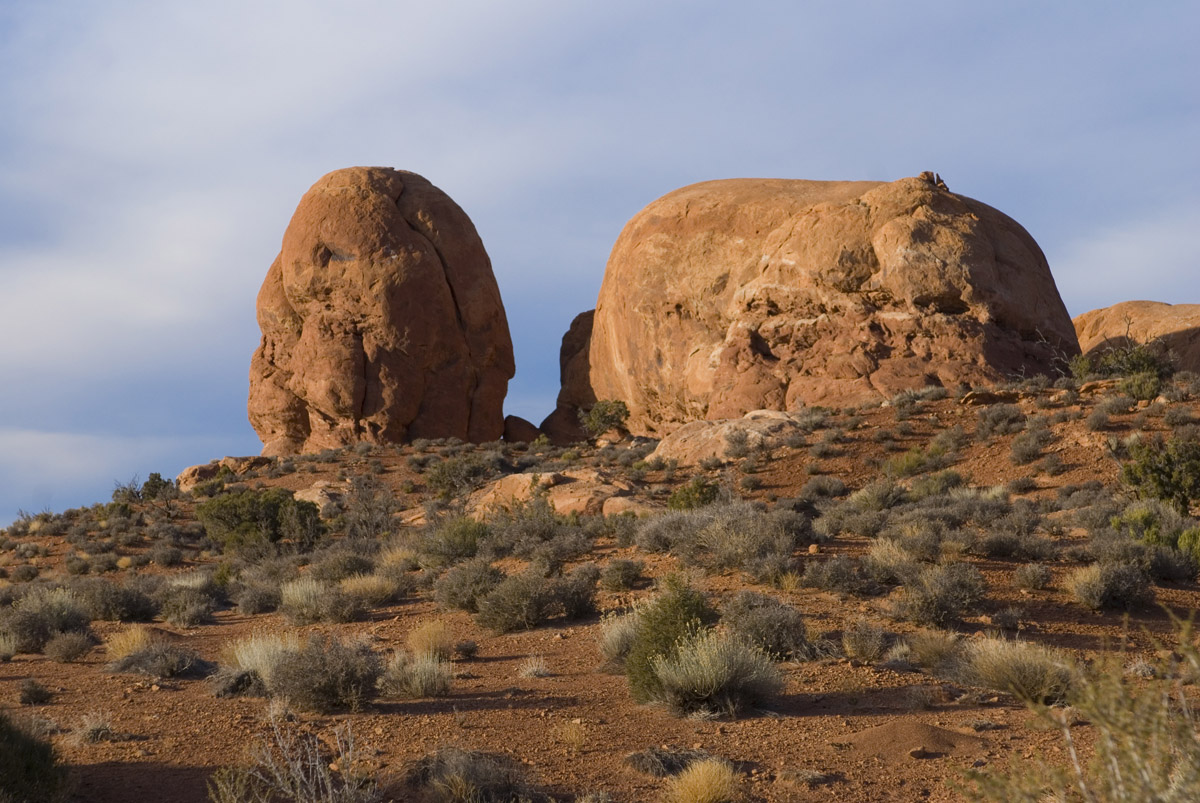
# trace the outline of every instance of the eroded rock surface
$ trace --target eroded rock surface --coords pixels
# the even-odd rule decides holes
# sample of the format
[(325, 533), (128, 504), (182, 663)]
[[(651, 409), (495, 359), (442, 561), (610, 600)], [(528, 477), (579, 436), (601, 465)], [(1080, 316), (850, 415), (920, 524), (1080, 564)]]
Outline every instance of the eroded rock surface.
[(1081, 348), (1085, 354), (1158, 340), (1175, 355), (1177, 368), (1200, 373), (1200, 304), (1172, 304), (1150, 301), (1128, 301), (1082, 314), (1073, 320)]
[(248, 411), (251, 422), (270, 456), (315, 451), (357, 442), (390, 443), (421, 437), (453, 437), (478, 442), (499, 439), (504, 429), (502, 403), (515, 366), (504, 309), (485, 249), (469, 217), (444, 193), (418, 174), (386, 168), (357, 166), (325, 175), (304, 195), (284, 235), (282, 248), (259, 292), (257, 314), (263, 338), (251, 361)]
[(1075, 332), (1039, 246), (1019, 224), (986, 204), (952, 193), (931, 174), (888, 183), (745, 179), (704, 182), (677, 190), (650, 204), (626, 225), (610, 256), (594, 316), (588, 349), (563, 350), (563, 386), (555, 416), (561, 422), (570, 419), (564, 408), (585, 407), (593, 399), (623, 399), (630, 408), (629, 431), (635, 434), (662, 435), (692, 420), (735, 418), (755, 409), (790, 410), (805, 404), (845, 405), (889, 397), (903, 389), (929, 385), (986, 384), (1013, 375), (1052, 371), (1060, 359), (1078, 352)]

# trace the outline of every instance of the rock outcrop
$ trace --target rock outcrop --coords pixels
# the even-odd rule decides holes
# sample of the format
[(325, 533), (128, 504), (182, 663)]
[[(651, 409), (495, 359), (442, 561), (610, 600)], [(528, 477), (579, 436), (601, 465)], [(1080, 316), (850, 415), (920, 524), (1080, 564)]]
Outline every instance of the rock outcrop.
[(1177, 369), (1200, 373), (1200, 304), (1171, 304), (1149, 301), (1128, 301), (1082, 314), (1073, 320), (1082, 352), (1086, 354), (1158, 340), (1174, 355)]
[(270, 456), (313, 451), (359, 442), (390, 443), (421, 437), (453, 437), (478, 442), (499, 439), (504, 429), (502, 403), (515, 367), (506, 317), (487, 253), (470, 219), (447, 195), (417, 174), (387, 168), (359, 167), (335, 171), (321, 178), (302, 198), (258, 296), (257, 317), (263, 335), (250, 367), (249, 418)]
[[(1059, 359), (1078, 353), (1076, 335), (1039, 246), (1019, 224), (986, 204), (952, 193), (931, 174), (888, 183), (745, 179), (704, 182), (677, 190), (650, 204), (625, 226), (610, 256), (594, 316), (588, 349), (563, 350), (563, 385), (555, 420), (569, 420), (570, 411), (600, 398), (622, 399), (630, 407), (629, 431), (635, 434), (662, 435), (689, 421), (738, 417), (754, 409), (790, 410), (805, 404), (843, 405), (882, 398), (916, 386), (990, 383), (1014, 374), (1051, 372)], [(549, 419), (542, 428), (555, 438)]]

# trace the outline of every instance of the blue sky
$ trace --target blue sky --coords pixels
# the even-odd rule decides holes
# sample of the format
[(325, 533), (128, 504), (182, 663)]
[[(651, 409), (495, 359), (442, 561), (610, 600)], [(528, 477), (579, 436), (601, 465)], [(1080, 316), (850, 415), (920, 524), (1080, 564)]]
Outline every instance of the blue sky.
[(718, 2), (277, 2), (5, 2), (0, 5), (0, 471), (0, 524), (24, 510), (58, 509), (107, 499), (114, 482), (260, 448), (245, 414), (249, 358), (258, 341), (254, 297), (300, 196), (322, 173), (351, 164), (388, 165), (421, 173), (450, 194), (472, 217), (490, 253), (511, 324), (518, 367), (506, 408), (537, 422), (554, 407), (559, 341), (573, 315), (593, 306), (607, 255), (624, 222), (652, 199), (694, 181), (739, 176), (888, 180), (936, 169), (955, 191), (981, 199), (1018, 219), (1042, 245), (1071, 314), (1133, 298), (1200, 303), (1192, 236), (1200, 226), (1200, 56), (1194, 43), (1200, 12), (1196, 3)]

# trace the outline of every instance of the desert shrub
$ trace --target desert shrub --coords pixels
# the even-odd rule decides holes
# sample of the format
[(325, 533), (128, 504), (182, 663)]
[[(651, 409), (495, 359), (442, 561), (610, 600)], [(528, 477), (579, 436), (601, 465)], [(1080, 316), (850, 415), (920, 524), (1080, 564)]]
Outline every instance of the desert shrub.
[(582, 567), (564, 578), (548, 578), (531, 571), (506, 578), (478, 602), (477, 621), (485, 627), (501, 633), (533, 628), (558, 615), (571, 619), (586, 615), (593, 610), (594, 588), (599, 571), (593, 567)]
[(716, 483), (701, 476), (697, 476), (673, 491), (667, 501), (669, 510), (688, 510), (705, 506), (711, 504), (717, 500), (719, 493), (719, 488)]
[(642, 703), (655, 699), (660, 692), (661, 686), (653, 664), (658, 657), (672, 654), (683, 637), (698, 627), (712, 622), (717, 617), (702, 594), (677, 576), (669, 576), (665, 581), (659, 594), (639, 609), (636, 632), (625, 658), (624, 666), (634, 701)]
[(1135, 405), (1135, 401), (1127, 396), (1120, 395), (1116, 396), (1107, 396), (1095, 405), (1094, 409), (1106, 415), (1120, 415), (1129, 413)]
[(882, 467), (884, 475), (890, 478), (908, 477), (942, 468), (945, 464), (945, 456), (929, 450), (915, 447), (900, 455), (886, 459)]
[(469, 454), (443, 459), (425, 473), (425, 480), (428, 487), (437, 493), (439, 497), (446, 500), (458, 498), (503, 472), (507, 466), (502, 454), (498, 452), (475, 452)]
[[(18, 700), (21, 705), (42, 705), (50, 702), (53, 698), (54, 694), (51, 690), (32, 678), (26, 678), (22, 682), (19, 688), (19, 693)], [(1, 792), (4, 787), (0, 787)]]
[(60, 663), (67, 663), (75, 661), (87, 653), (96, 642), (89, 634), (80, 632), (65, 632), (53, 635), (45, 645), (43, 652), (50, 659)]
[(641, 577), (645, 564), (641, 561), (619, 558), (614, 558), (608, 562), (602, 570), (599, 579), (600, 587), (607, 591), (620, 591), (632, 589)]
[(801, 613), (794, 607), (768, 596), (743, 589), (722, 608), (721, 622), (732, 632), (739, 635), (771, 657), (778, 659), (807, 657), (810, 649), (806, 636), (806, 630)]
[(1052, 575), (1050, 569), (1041, 563), (1029, 563), (1019, 566), (1014, 572), (1014, 583), (1020, 588), (1031, 590), (1041, 590), (1046, 588), (1050, 583)]
[(374, 539), (391, 533), (393, 529), (392, 517), (396, 509), (396, 501), (391, 491), (376, 478), (369, 475), (358, 475), (351, 478), (345, 499), (343, 515), (346, 525), (348, 538)]
[(424, 698), (445, 696), (449, 694), (452, 678), (452, 669), (449, 661), (434, 653), (412, 653), (402, 650), (397, 650), (392, 654), (380, 679), (380, 688), (383, 694), (390, 696), (413, 698)]
[[(1183, 689), (1200, 670), (1190, 629), (1184, 626), (1179, 635), (1183, 661), (1156, 664), (1150, 673), (1162, 679), (1148, 681), (1126, 677), (1118, 664), (1106, 663), (1073, 677), (1068, 697), (1074, 717), (1063, 717), (1060, 712), (1040, 706), (1030, 705), (1046, 724), (1061, 733), (1064, 751), (1073, 758), (1069, 763), (1050, 764), (1028, 758), (1016, 762), (1007, 773), (972, 772), (969, 800), (1032, 803), (1049, 800), (1130, 801), (1186, 801), (1200, 798), (1200, 734), (1197, 730), (1193, 698)], [(1086, 720), (1095, 739), (1090, 762), (1078, 757), (1071, 719)], [(1077, 796), (1080, 789), (1087, 789), (1087, 799)]]
[(943, 630), (928, 629), (909, 634), (904, 639), (907, 649), (907, 658), (922, 668), (937, 674), (954, 674), (958, 668), (961, 656), (962, 642), (958, 634)]
[(17, 600), (0, 621), (0, 631), (10, 636), (18, 653), (39, 653), (55, 634), (66, 632), (89, 632), (91, 619), (81, 598), (73, 592), (65, 589), (40, 587), (34, 589)]
[(1162, 380), (1155, 371), (1140, 371), (1122, 378), (1118, 384), (1118, 391), (1137, 400), (1149, 401), (1158, 397), (1162, 389)]
[(73, 589), (79, 594), (92, 618), (97, 620), (129, 622), (152, 620), (159, 612), (159, 605), (151, 596), (132, 586), (121, 586), (106, 580), (97, 579), (75, 584)]
[(643, 750), (634, 752), (625, 756), (622, 762), (637, 771), (658, 778), (676, 776), (692, 764), (713, 757), (710, 753), (698, 748), (682, 748), (667, 746), (652, 746)]
[(877, 661), (882, 658), (888, 646), (890, 640), (889, 635), (885, 629), (865, 619), (857, 619), (842, 631), (842, 648), (848, 658), (871, 662)]
[(10, 633), (0, 630), (0, 663), (8, 663), (17, 653), (17, 643), (15, 637)]
[(944, 470), (916, 478), (910, 483), (909, 494), (914, 501), (918, 501), (948, 493), (952, 489), (961, 487), (965, 481), (961, 474), (952, 470)]
[(361, 769), (361, 761), (348, 726), (334, 729), (332, 737), (323, 739), (316, 734), (301, 732), (280, 715), (270, 717), (270, 732), (251, 747), (251, 766), (219, 769), (208, 780), (209, 800), (213, 803), (342, 803), (375, 803), (379, 798), (376, 780)]
[(165, 567), (170, 567), (178, 565), (183, 561), (183, 553), (179, 548), (168, 544), (159, 544), (152, 548), (149, 554), (150, 559), (154, 564)]
[(305, 576), (283, 584), (280, 590), (281, 598), (279, 609), (292, 624), (308, 624), (318, 622), (346, 622), (361, 618), (364, 612), (360, 600), (343, 594), (339, 588), (327, 585), (309, 576)]
[(636, 639), (639, 625), (639, 619), (637, 611), (621, 614), (607, 614), (601, 622), (600, 651), (610, 667), (617, 668), (623, 667), (624, 662)]
[(405, 785), (422, 800), (431, 803), (507, 803), (540, 800), (526, 780), (520, 766), (507, 756), (494, 755), (447, 746), (425, 756), (409, 767), (404, 778)]
[(228, 492), (196, 505), (195, 516), (204, 525), (206, 533), (225, 550), (232, 551), (278, 541), (284, 536), (284, 523), (288, 518), (319, 523), (319, 510), (315, 504), (294, 499), (291, 492), (280, 488), (269, 488), (261, 491), (247, 490)]
[(651, 700), (663, 703), (673, 712), (679, 715), (723, 713), (732, 716), (777, 693), (783, 687), (780, 675), (768, 656), (738, 636), (720, 631), (694, 627), (675, 643), (672, 651), (652, 657), (650, 664), (656, 683)]
[(160, 613), (166, 621), (179, 627), (191, 627), (211, 622), (217, 604), (212, 595), (199, 588), (184, 586), (176, 586), (165, 589), (160, 601)]
[(1200, 570), (1196, 557), (1193, 552), (1181, 550), (1168, 546), (1156, 545), (1149, 548), (1147, 569), (1151, 578), (1159, 582), (1185, 583), (1193, 581)]
[(806, 500), (814, 500), (822, 498), (830, 498), (843, 496), (847, 491), (846, 483), (837, 477), (827, 475), (810, 478), (801, 489), (799, 497)]
[(966, 650), (963, 667), (966, 679), (973, 684), (1013, 694), (1023, 701), (1041, 704), (1060, 702), (1066, 699), (1074, 671), (1067, 657), (1057, 650), (1025, 642), (994, 638), (972, 639)]
[[(862, 561), (863, 572), (875, 582), (887, 584), (904, 584), (914, 579), (921, 571), (920, 563), (914, 555), (897, 541), (886, 538), (881, 538), (873, 543)], [(940, 541), (935, 538), (932, 547), (936, 554)]]
[(447, 567), (473, 557), (477, 554), (481, 542), (488, 537), (489, 527), (466, 516), (457, 516), (439, 523), (423, 533), (417, 545), (418, 561), (422, 567), (436, 569)]
[(159, 677), (204, 676), (213, 668), (194, 651), (161, 639), (151, 638), (146, 645), (109, 663), (108, 670), (119, 673), (138, 673)]
[(867, 591), (867, 584), (856, 562), (847, 556), (839, 555), (824, 561), (807, 563), (800, 582), (804, 586), (829, 591), (851, 594), (859, 594)]
[(375, 565), (375, 561), (372, 556), (343, 547), (327, 551), (313, 563), (309, 575), (315, 580), (327, 584), (336, 583), (348, 577), (373, 572)]
[(737, 776), (733, 766), (723, 759), (710, 757), (689, 763), (685, 768), (668, 780), (664, 793), (664, 803), (730, 803), (739, 799)]
[(903, 617), (922, 625), (943, 626), (974, 610), (984, 597), (984, 583), (979, 571), (972, 566), (961, 562), (928, 567), (921, 572), (914, 581), (904, 587), (898, 611)]
[(505, 574), (485, 559), (476, 559), (456, 566), (445, 573), (435, 585), (435, 599), (442, 607), (476, 612), (482, 599), (494, 590), (505, 578)]
[(1174, 360), (1162, 341), (1139, 343), (1126, 339), (1126, 344), (1109, 347), (1097, 352), (1072, 358), (1069, 367), (1073, 376), (1080, 380), (1092, 378), (1127, 377), (1148, 372), (1163, 380), (1174, 374)]
[(360, 711), (374, 696), (382, 668), (379, 657), (364, 643), (348, 642), (313, 634), (300, 649), (276, 665), (268, 686), (272, 695), (287, 698), (289, 702), (300, 710), (325, 714), (341, 710)]
[(59, 763), (54, 748), (47, 742), (37, 738), (11, 720), (6, 712), (0, 711), (0, 799), (6, 803), (48, 803), (65, 800), (69, 789), (67, 769)]
[(409, 651), (415, 656), (428, 655), (444, 660), (449, 658), (453, 648), (453, 642), (445, 622), (439, 619), (431, 619), (420, 624), (408, 633), (406, 640)]
[(591, 437), (595, 438), (611, 430), (623, 427), (629, 416), (629, 410), (624, 401), (603, 399), (595, 402), (586, 412), (582, 410), (578, 413), (580, 422)]
[(354, 602), (356, 606), (367, 609), (389, 604), (395, 601), (403, 592), (407, 584), (400, 579), (388, 574), (375, 572), (371, 574), (355, 574), (341, 580), (338, 586), (340, 593)]
[(233, 594), (233, 601), (242, 615), (252, 615), (276, 611), (281, 603), (281, 593), (280, 586), (276, 583), (261, 581), (240, 584)]
[(1053, 434), (1049, 429), (1042, 427), (1036, 427), (1025, 431), (1016, 436), (1011, 443), (1010, 452), (1011, 461), (1016, 465), (1026, 465), (1035, 461), (1042, 455), (1042, 450), (1054, 440)]
[(1110, 608), (1129, 608), (1148, 603), (1152, 597), (1146, 572), (1141, 565), (1130, 562), (1102, 562), (1083, 567), (1072, 572), (1066, 579), (1066, 588), (1075, 600), (1086, 607), (1095, 610)]
[(1025, 415), (1019, 406), (1012, 404), (999, 403), (982, 408), (978, 413), (976, 435), (980, 439), (985, 440), (997, 435), (1015, 434), (1023, 429), (1025, 424)]
[(1200, 498), (1200, 439), (1172, 437), (1164, 443), (1159, 437), (1141, 441), (1130, 447), (1131, 461), (1122, 467), (1121, 477), (1140, 497), (1159, 499), (1171, 505), (1182, 515), (1186, 515), (1192, 503)]

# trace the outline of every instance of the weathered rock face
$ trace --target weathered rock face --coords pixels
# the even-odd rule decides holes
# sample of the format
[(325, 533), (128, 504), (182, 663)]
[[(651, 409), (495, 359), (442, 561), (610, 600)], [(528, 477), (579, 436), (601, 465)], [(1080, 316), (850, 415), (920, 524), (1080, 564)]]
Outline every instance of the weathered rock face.
[(321, 178), (303, 197), (285, 233), (281, 252), (271, 267), (258, 295), (257, 315), (263, 338), (252, 359), (248, 415), (268, 454), (278, 455), (332, 448), (356, 442), (398, 442), (418, 437), (452, 437), (479, 442), (498, 439), (503, 431), (502, 403), (515, 367), (507, 322), (488, 256), (470, 219), (447, 195), (417, 174), (387, 168), (359, 167), (335, 171)]
[(789, 410), (806, 403), (843, 405), (890, 396), (901, 390), (930, 384), (987, 383), (1015, 373), (1050, 372), (1058, 359), (1078, 352), (1074, 330), (1039, 246), (1019, 224), (983, 203), (949, 192), (930, 175), (887, 183), (744, 179), (707, 182), (679, 189), (650, 204), (627, 224), (612, 250), (598, 299), (589, 347), (564, 368), (560, 408), (606, 398), (625, 400), (631, 411), (629, 430), (636, 434), (662, 434), (692, 420), (733, 418), (755, 409)]
[(1148, 301), (1129, 301), (1084, 313), (1073, 320), (1081, 348), (1085, 354), (1112, 348), (1159, 340), (1174, 354), (1178, 369), (1200, 373), (1200, 304), (1170, 304)]

